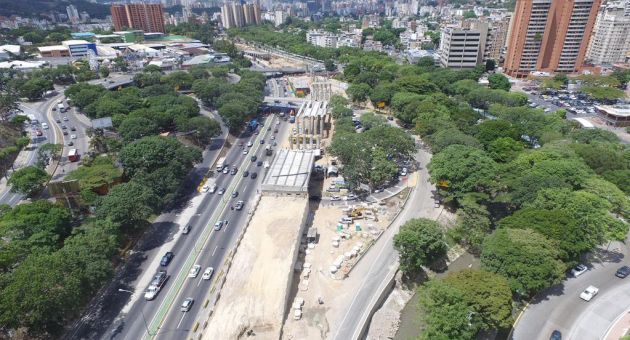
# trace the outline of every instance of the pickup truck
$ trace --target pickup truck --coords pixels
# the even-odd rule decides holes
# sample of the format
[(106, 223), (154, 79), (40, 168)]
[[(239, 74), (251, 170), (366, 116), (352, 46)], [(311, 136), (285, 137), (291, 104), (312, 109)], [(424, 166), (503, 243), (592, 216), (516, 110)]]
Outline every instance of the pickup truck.
[(156, 274), (148, 287), (145, 292), (144, 298), (147, 300), (152, 300), (155, 298), (166, 282), (169, 276), (166, 270), (161, 270)]

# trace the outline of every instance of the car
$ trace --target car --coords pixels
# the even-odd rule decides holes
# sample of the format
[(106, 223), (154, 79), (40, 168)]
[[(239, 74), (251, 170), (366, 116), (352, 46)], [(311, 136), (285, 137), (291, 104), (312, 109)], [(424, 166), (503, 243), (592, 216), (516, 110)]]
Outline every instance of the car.
[(247, 171), (244, 171), (243, 176), (244, 177), (248, 177), (249, 175), (249, 171), (245, 170)]
[(255, 154), (254, 156), (250, 156), (252, 157), (250, 158), (252, 162), (255, 162), (257, 160), (257, 156)]
[(278, 128), (274, 129), (273, 133), (274, 131), (274, 133), (278, 133), (278, 129), (276, 129)]
[(214, 226), (214, 230), (217, 231), (221, 230), (222, 227), (224, 223), (222, 220), (220, 220), (216, 222)]
[(56, 123), (61, 123), (61, 120), (60, 119), (56, 119)]
[(43, 123), (41, 124), (42, 128), (43, 129), (49, 129), (49, 127), (47, 123)]
[(185, 225), (182, 229), (182, 234), (187, 234), (189, 233), (191, 229), (191, 225), (189, 224)]
[(244, 149), (243, 152), (244, 155), (247, 155), (248, 153), (248, 149)]
[(42, 131), (38, 129), (38, 130), (35, 131), (36, 135), (38, 136), (42, 136), (43, 134), (43, 132)]
[(335, 195), (331, 197), (331, 201), (340, 201), (341, 199), (341, 197), (337, 195)]
[(66, 136), (68, 135), (68, 132), (65, 130), (63, 130), (62, 134)]
[(199, 265), (194, 265), (189, 272), (188, 278), (196, 278), (198, 275), (201, 269), (201, 266)]
[(264, 144), (265, 143), (264, 139), (261, 139), (260, 142), (260, 144)]
[(70, 141), (68, 141), (67, 146), (73, 146), (74, 144), (72, 140)]
[(629, 274), (630, 276), (630, 267), (626, 266), (622, 266), (616, 271), (615, 276), (619, 277), (620, 278), (626, 278)]
[(551, 334), (550, 338), (548, 339), (553, 340), (562, 340), (562, 335), (560, 331), (556, 330), (554, 330)]
[(166, 252), (164, 256), (161, 258), (160, 265), (163, 266), (167, 266), (171, 261), (174, 256), (173, 252), (169, 252), (171, 251), (167, 252)]
[(61, 128), (65, 130), (66, 128), (67, 130), (67, 126), (65, 125), (61, 125)]
[(239, 195), (238, 191), (233, 191), (231, 196), (233, 197), (231, 198), (235, 198), (238, 197), (238, 193)]
[(222, 173), (224, 174), (228, 174), (229, 172), (229, 166), (228, 168), (227, 166), (223, 168)]
[[(272, 139), (270, 140), (275, 140), (275, 136), (272, 135), (270, 138)], [(275, 144), (274, 143), (274, 145), (275, 145)]]
[(52, 111), (56, 111), (57, 109), (54, 105), (52, 108)]
[(253, 145), (254, 144), (250, 141), (248, 141), (247, 146), (248, 147), (252, 147)]
[(243, 147), (244, 145), (243, 141), (242, 143), (241, 141), (239, 144), (239, 147)]
[[(268, 127), (267, 131), (271, 131), (271, 127)], [(261, 144), (262, 144), (262, 143), (261, 142)]]
[(263, 164), (263, 162), (261, 161), (257, 161), (256, 165), (258, 166), (262, 166)]
[(571, 270), (571, 274), (573, 277), (577, 277), (581, 275), (589, 269), (583, 264), (578, 264)]
[(259, 135), (259, 131), (257, 129), (254, 133), (254, 135)]
[(191, 308), (194, 302), (194, 299), (190, 297), (185, 299), (181, 306), (181, 311), (184, 312), (188, 312)]
[(70, 139), (75, 139), (78, 137), (74, 134), (73, 133), (70, 137), (72, 138)]
[(238, 169), (235, 167), (234, 166), (230, 172), (231, 175), (235, 175), (237, 173)]
[(209, 191), (210, 187), (210, 185), (208, 184), (204, 184), (201, 189), (201, 192), (205, 193)]
[(592, 286), (588, 286), (580, 295), (580, 298), (588, 302), (589, 301), (596, 295), (597, 295), (599, 290), (597, 287), (590, 285)]
[(345, 200), (347, 201), (356, 200), (358, 197), (354, 194), (347, 194), (349, 195), (345, 196)]
[(210, 280), (214, 271), (213, 267), (207, 267), (202, 275), (202, 279), (205, 280)]
[(75, 126), (71, 126), (70, 129), (72, 131), (76, 131), (76, 127)]
[(244, 201), (240, 200), (236, 203), (235, 208), (237, 210), (242, 210), (242, 209), (244, 205)]
[(274, 141), (273, 144), (273, 146), (277, 146), (277, 142)]
[(255, 173), (252, 173), (250, 177), (252, 178), (250, 179), (256, 179), (257, 177), (257, 173), (253, 172)]
[(434, 208), (440, 208), (440, 202), (436, 200), (435, 202), (434, 200)]
[(218, 195), (222, 195), (224, 194), (226, 189), (224, 188), (220, 188), (218, 191)]

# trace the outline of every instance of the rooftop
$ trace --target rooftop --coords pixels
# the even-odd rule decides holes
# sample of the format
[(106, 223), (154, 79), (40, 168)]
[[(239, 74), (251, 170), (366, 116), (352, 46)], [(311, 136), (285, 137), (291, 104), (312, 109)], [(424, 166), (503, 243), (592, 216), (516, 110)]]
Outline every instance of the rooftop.
[(307, 116), (305, 117), (318, 116), (322, 116), (326, 115), (328, 102), (324, 101), (304, 101), (298, 111), (297, 114), (298, 117)]
[(262, 190), (266, 192), (295, 193), (307, 193), (310, 176), (313, 167), (315, 155), (315, 150), (297, 150), (279, 149), (262, 183)]
[(53, 45), (51, 46), (44, 46), (38, 47), (38, 49), (40, 52), (44, 52), (62, 50), (67, 50), (69, 49), (65, 46), (61, 45)]
[(600, 105), (595, 107), (599, 110), (604, 111), (608, 114), (621, 117), (630, 117), (630, 105)]

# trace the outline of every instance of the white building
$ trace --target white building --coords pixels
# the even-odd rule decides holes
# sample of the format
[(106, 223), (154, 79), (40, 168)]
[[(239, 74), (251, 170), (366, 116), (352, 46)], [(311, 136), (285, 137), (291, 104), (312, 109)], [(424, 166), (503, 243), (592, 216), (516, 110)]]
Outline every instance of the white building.
[(66, 10), (69, 21), (74, 24), (78, 23), (80, 20), (79, 12), (75, 6), (71, 4), (72, 5), (66, 6)]
[(307, 32), (306, 38), (307, 42), (316, 46), (332, 48), (337, 48), (338, 36), (329, 32), (326, 32), (318, 30), (311, 30)]
[(608, 65), (624, 61), (627, 53), (630, 49), (630, 7), (629, 3), (625, 3), (625, 9), (622, 4), (616, 3), (601, 8), (598, 14), (587, 53), (587, 60), (597, 65)]
[(479, 23), (473, 28), (446, 27), (442, 32), (439, 51), (440, 65), (443, 67), (456, 68), (473, 68), (482, 62), (488, 33), (488, 25), (484, 23)]

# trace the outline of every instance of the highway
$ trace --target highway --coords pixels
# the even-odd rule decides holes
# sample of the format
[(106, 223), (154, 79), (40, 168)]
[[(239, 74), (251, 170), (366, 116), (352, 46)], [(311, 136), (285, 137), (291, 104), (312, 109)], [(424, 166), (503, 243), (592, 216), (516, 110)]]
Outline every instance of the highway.
[[(630, 239), (626, 239), (625, 243), (615, 242), (601, 247), (591, 256), (592, 260), (587, 264), (589, 270), (576, 278), (571, 277), (556, 285), (542, 292), (534, 297), (516, 323), (512, 334), (511, 339), (521, 340), (548, 339), (553, 330), (558, 330), (562, 332), (563, 339), (588, 340), (601, 339), (605, 334), (607, 329), (616, 318), (630, 307), (630, 292), (627, 288), (630, 278), (621, 279), (614, 276), (617, 269), (624, 265), (630, 265), (626, 255), (630, 249), (627, 245)], [(600, 289), (599, 293), (589, 302), (583, 301), (578, 295), (591, 284)]]
[[(202, 193), (192, 198), (187, 205), (193, 210), (191, 214), (181, 211), (162, 214), (154, 224), (155, 228), (168, 228), (168, 242), (161, 244), (154, 244), (144, 251), (143, 258), (144, 265), (137, 279), (117, 288), (129, 290), (135, 293), (120, 292), (128, 306), (120, 306), (118, 315), (105, 331), (99, 333), (102, 339), (149, 339), (154, 337), (168, 339), (185, 338), (197, 319), (208, 314), (200, 313), (203, 304), (227, 254), (244, 225), (245, 219), (260, 182), (264, 175), (263, 167), (251, 161), (251, 156), (255, 155), (262, 161), (272, 158), (264, 156), (264, 149), (274, 131), (267, 128), (274, 116), (268, 116), (259, 135), (246, 134), (241, 136), (226, 154), (226, 164), (238, 166), (237, 175), (217, 174), (213, 176), (219, 188), (226, 188), (225, 194), (211, 193)], [(143, 300), (143, 294), (150, 279), (160, 267), (159, 261), (166, 250), (174, 252), (173, 261), (165, 268), (171, 276), (154, 301)], [(184, 314), (180, 310), (181, 302), (188, 297), (192, 297), (195, 301), (190, 311)], [(202, 281), (201, 276), (204, 269), (211, 266), (216, 269), (211, 281)], [(202, 265), (201, 273), (194, 279), (188, 277), (189, 269), (196, 264)], [(205, 157), (204, 166), (211, 166), (218, 156), (216, 152)], [(238, 200), (245, 200), (246, 206), (240, 211), (229, 209)], [(216, 220), (227, 220), (228, 224), (219, 231), (212, 229)], [(246, 156), (238, 143), (242, 142), (246, 145), (251, 140), (253, 144)], [(186, 224), (191, 225), (191, 232), (185, 236), (178, 230)], [(242, 177), (245, 170), (258, 173), (258, 178)], [(78, 332), (73, 334), (73, 338), (90, 338)], [(287, 123), (282, 123), (281, 134), (285, 133)], [(230, 196), (234, 190), (239, 192), (237, 199)], [(265, 144), (259, 144), (261, 139), (265, 139)]]

